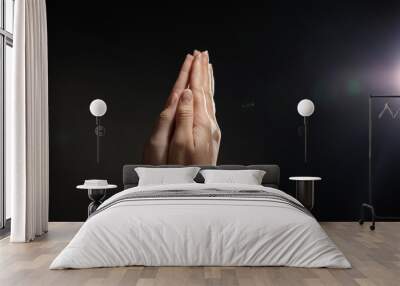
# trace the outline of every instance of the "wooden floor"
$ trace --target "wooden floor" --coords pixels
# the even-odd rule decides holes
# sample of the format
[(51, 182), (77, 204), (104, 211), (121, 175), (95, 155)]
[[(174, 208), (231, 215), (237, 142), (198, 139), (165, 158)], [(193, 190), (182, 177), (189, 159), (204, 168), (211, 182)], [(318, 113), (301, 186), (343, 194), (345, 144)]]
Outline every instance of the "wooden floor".
[(360, 226), (355, 222), (336, 222), (334, 223), (322, 223), (324, 228), (351, 262), (354, 268), (348, 270), (332, 269), (312, 269), (281, 267), (132, 267), (77, 270), (48, 270), (48, 266), (54, 258), (63, 248), (80, 227), (82, 223), (50, 223), (49, 233), (43, 237), (31, 243), (23, 244), (10, 244), (7, 237), (0, 241), (0, 286), (35, 285), (71, 286), (78, 285), (138, 285), (142, 286), (163, 285), (171, 286), (186, 285), (281, 285), (366, 285), (380, 285), (385, 286), (400, 285), (400, 223), (396, 222), (378, 223), (376, 231), (372, 232), (368, 229), (368, 225)]

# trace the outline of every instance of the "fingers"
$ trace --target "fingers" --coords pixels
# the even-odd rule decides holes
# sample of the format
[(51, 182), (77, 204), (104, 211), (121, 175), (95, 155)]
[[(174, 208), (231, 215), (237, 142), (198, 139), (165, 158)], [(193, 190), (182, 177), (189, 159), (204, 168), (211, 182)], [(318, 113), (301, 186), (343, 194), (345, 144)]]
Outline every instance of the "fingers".
[(188, 164), (188, 154), (192, 153), (193, 147), (193, 126), (194, 114), (193, 105), (194, 97), (192, 92), (190, 89), (186, 89), (181, 96), (176, 110), (175, 121), (175, 127), (174, 134), (170, 143), (168, 159), (168, 164)]
[(197, 90), (202, 88), (202, 79), (203, 81), (202, 72), (201, 60), (202, 54), (199, 52), (195, 51), (194, 53), (195, 55), (192, 64), (190, 73), (190, 77), (189, 81), (190, 85), (190, 89), (194, 92)]
[(197, 50), (194, 50), (193, 55), (195, 57), (201, 54), (201, 52)]
[(177, 92), (179, 93), (183, 90), (188, 87), (189, 81), (190, 72), (193, 60), (194, 57), (192, 55), (188, 54), (185, 59), (178, 76), (173, 88), (173, 92)]
[(214, 78), (213, 68), (212, 64), (209, 64), (209, 68), (210, 80), (210, 84), (212, 96), (214, 96), (215, 87), (215, 83)]
[(202, 67), (203, 83), (203, 87), (206, 93), (211, 93), (210, 79), (209, 68), (209, 56), (208, 51), (204, 51), (202, 54)]
[(202, 71), (203, 89), (206, 96), (206, 105), (208, 114), (211, 115), (213, 114), (213, 107), (211, 89), (210, 81), (209, 64), (209, 56), (207, 51), (206, 51), (202, 53), (202, 62), (201, 60), (202, 67)]
[(206, 104), (206, 100), (203, 87), (204, 87), (203, 81), (202, 60), (202, 54), (200, 53), (195, 56), (193, 61), (190, 76), (190, 87), (193, 93), (194, 113), (194, 125), (206, 124), (209, 117), (208, 116)]
[(209, 113), (211, 113), (212, 123), (212, 127), (211, 154), (211, 164), (216, 166), (217, 162), (218, 156), (221, 139), (221, 131), (218, 125), (218, 123), (216, 117), (216, 110), (214, 98), (215, 83), (214, 81), (213, 68), (211, 64), (208, 64), (208, 75), (209, 75), (208, 79), (209, 85), (208, 83), (209, 89), (209, 98), (211, 105), (212, 111)]
[(210, 91), (211, 95), (210, 96), (210, 100), (212, 108), (212, 112), (211, 114), (213, 119), (216, 121), (216, 116), (215, 118), (216, 110), (214, 98), (214, 91), (215, 85), (214, 80), (213, 69), (211, 64), (208, 65), (209, 81)]

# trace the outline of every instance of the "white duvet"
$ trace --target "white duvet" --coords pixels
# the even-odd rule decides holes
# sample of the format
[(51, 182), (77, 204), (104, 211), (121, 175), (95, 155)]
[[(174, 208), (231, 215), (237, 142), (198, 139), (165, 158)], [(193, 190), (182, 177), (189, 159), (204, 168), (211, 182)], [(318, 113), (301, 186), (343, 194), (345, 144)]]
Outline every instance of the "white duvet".
[(219, 190), (261, 190), (276, 193), (296, 202), (294, 198), (276, 189), (251, 185), (225, 184), (194, 184), (189, 184), (135, 187), (116, 194), (103, 203), (99, 208), (109, 207), (89, 218), (67, 246), (50, 265), (50, 269), (108, 267), (133, 265), (160, 266), (279, 266), (349, 268), (351, 265), (313, 217), (290, 205), (269, 201), (255, 199), (211, 198), (200, 198), (170, 199), (160, 198), (136, 201), (128, 201), (112, 204), (115, 200), (131, 192), (174, 190), (203, 190), (210, 187)]

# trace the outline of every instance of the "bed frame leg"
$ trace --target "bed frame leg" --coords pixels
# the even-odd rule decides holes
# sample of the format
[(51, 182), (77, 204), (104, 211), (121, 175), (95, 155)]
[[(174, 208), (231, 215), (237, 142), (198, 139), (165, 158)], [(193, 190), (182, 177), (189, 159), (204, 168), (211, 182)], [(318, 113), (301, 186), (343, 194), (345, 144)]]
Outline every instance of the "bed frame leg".
[(365, 203), (364, 202), (361, 206), (361, 214), (359, 222), (360, 226), (361, 225), (364, 223), (365, 219), (365, 208), (369, 209), (371, 212), (371, 219), (372, 223), (370, 227), (370, 230), (375, 230), (375, 211), (373, 206), (369, 204)]

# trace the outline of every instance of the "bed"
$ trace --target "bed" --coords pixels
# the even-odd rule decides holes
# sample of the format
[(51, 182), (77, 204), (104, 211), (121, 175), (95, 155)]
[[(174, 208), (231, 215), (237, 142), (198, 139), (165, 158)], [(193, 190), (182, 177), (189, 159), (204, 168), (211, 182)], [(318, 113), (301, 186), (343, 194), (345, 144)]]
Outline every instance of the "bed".
[(196, 183), (143, 186), (138, 186), (139, 177), (134, 169), (140, 165), (125, 165), (123, 169), (124, 190), (103, 202), (98, 209), (84, 224), (72, 240), (50, 265), (50, 269), (113, 267), (134, 265), (155, 266), (277, 266), (351, 268), (350, 264), (343, 254), (330, 239), (312, 215), (294, 198), (278, 189), (280, 172), (278, 165), (259, 165), (243, 166), (237, 165), (199, 166), (203, 169), (248, 170), (254, 169), (266, 171), (261, 185), (229, 184), (206, 184), (199, 173), (195, 179)]

